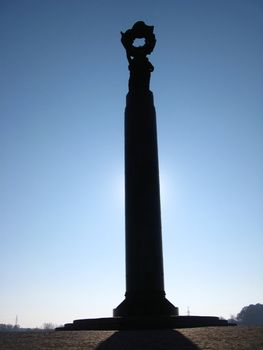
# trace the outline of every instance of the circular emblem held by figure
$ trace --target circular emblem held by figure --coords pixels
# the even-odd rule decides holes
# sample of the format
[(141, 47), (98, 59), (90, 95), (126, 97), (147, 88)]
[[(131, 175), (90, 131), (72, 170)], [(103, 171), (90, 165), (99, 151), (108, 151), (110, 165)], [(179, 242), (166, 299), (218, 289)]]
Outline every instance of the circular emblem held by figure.
[[(127, 55), (132, 57), (141, 56), (145, 56), (151, 54), (155, 46), (156, 42), (155, 36), (153, 32), (154, 28), (154, 26), (150, 26), (146, 25), (143, 21), (138, 21), (133, 25), (132, 29), (128, 29), (125, 33), (121, 32), (122, 37), (121, 40), (122, 43), (127, 52)], [(144, 38), (146, 43), (142, 46), (137, 47), (133, 45), (135, 40), (138, 39), (143, 39)]]

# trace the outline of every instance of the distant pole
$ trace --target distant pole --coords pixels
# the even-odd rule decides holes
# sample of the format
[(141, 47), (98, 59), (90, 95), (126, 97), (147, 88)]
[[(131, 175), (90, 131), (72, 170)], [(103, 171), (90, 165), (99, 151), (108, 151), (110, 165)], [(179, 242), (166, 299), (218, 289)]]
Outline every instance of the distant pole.
[[(122, 34), (121, 40), (127, 55), (130, 70), (129, 89), (126, 100), (125, 121), (125, 208), (126, 242), (126, 290), (125, 299), (114, 311), (114, 316), (123, 316), (178, 315), (178, 310), (165, 298), (163, 264), (159, 178), (158, 154), (157, 141), (156, 118), (152, 91), (149, 90), (151, 72), (155, 69), (147, 57), (153, 50), (156, 41), (152, 26), (148, 26), (143, 22), (136, 22), (133, 27)], [(136, 47), (132, 44), (136, 38), (146, 38), (143, 46)]]

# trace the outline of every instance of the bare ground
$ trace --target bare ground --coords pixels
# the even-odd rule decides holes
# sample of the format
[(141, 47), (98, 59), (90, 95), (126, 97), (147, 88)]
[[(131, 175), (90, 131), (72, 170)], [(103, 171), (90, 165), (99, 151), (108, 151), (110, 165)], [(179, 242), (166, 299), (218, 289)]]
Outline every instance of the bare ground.
[(27, 332), (16, 333), (8, 332), (0, 333), (0, 350), (47, 350), (51, 349), (62, 350), (105, 350), (109, 349), (118, 350), (118, 349), (125, 350), (158, 350), (215, 350), (263, 350), (263, 327), (208, 327), (204, 328), (198, 328), (174, 330), (155, 330), (133, 331), (78, 331), (56, 332), (39, 332), (41, 333)]

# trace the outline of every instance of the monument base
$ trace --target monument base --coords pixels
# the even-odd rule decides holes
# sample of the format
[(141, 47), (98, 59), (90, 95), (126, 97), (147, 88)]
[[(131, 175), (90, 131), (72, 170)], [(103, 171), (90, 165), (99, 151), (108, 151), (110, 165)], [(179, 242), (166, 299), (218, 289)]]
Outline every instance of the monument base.
[(169, 301), (165, 297), (165, 292), (154, 294), (141, 295), (141, 293), (137, 295), (133, 293), (126, 293), (126, 297), (122, 303), (118, 307), (113, 310), (113, 316), (116, 317), (158, 317), (178, 316), (179, 312), (177, 307), (176, 307)]
[(228, 323), (228, 321), (217, 318), (219, 317), (205, 316), (162, 316), (156, 317), (115, 317), (109, 318), (87, 319), (76, 320), (72, 323), (66, 324), (62, 327), (56, 328), (56, 331), (66, 331), (93, 330), (132, 330), (155, 329), (170, 329), (202, 327), (223, 326), (232, 326), (233, 324)]

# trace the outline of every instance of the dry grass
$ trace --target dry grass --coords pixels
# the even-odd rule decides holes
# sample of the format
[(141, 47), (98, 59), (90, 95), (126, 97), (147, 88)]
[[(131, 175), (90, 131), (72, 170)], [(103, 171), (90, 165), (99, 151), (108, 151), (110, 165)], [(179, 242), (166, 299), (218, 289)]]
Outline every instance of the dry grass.
[(119, 332), (111, 331), (81, 331), (51, 332), (35, 333), (31, 332), (17, 333), (0, 333), (0, 350), (46, 350), (50, 349), (63, 350), (105, 350), (109, 349), (118, 350), (142, 350), (205, 350), (263, 350), (263, 327), (207, 327), (205, 328), (200, 328), (173, 330), (124, 331)]

